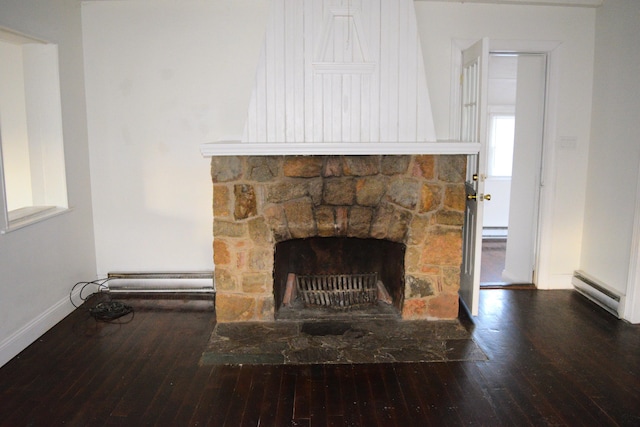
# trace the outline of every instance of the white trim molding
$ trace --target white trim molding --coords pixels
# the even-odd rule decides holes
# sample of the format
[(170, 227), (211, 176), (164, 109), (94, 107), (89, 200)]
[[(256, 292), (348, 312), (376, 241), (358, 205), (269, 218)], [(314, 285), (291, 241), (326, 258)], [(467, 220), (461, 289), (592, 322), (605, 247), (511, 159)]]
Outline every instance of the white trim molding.
[(630, 258), (626, 294), (626, 302), (622, 314), (622, 318), (632, 323), (640, 323), (640, 195), (637, 194), (640, 189), (640, 173), (639, 171), (636, 193), (636, 203), (632, 236)]
[(342, 142), (298, 143), (254, 143), (235, 141), (221, 141), (219, 142), (202, 144), (199, 149), (204, 157), (221, 156), (267, 156), (290, 155), (402, 155), (421, 154), (425, 155), (432, 154), (436, 155), (477, 154), (481, 144), (473, 142), (444, 141), (434, 142), (354, 142), (346, 143)]
[(455, 3), (474, 3), (497, 4), (525, 5), (534, 6), (552, 6), (575, 7), (588, 7), (593, 8), (602, 6), (604, 0), (413, 0), (416, 1), (437, 1), (441, 2), (443, 1)]

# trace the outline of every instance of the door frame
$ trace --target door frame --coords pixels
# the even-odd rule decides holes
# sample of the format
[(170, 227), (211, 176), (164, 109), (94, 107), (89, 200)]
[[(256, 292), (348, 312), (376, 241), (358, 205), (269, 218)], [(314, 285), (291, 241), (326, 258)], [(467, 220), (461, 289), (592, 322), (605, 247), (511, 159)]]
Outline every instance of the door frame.
[[(555, 160), (556, 142), (558, 85), (560, 75), (559, 66), (559, 55), (558, 48), (562, 43), (557, 41), (511, 40), (489, 39), (489, 52), (532, 53), (544, 54), (547, 56), (546, 87), (544, 110), (543, 134), (538, 213), (538, 224), (535, 242), (537, 249), (534, 264), (535, 271), (533, 279), (534, 285), (539, 289), (551, 289), (557, 287), (552, 283), (551, 264), (551, 257), (552, 225), (555, 195)], [(452, 39), (450, 113), (450, 133), (451, 139), (459, 138), (460, 126), (460, 87), (458, 77), (462, 69), (462, 51), (477, 41), (480, 37), (474, 39)]]

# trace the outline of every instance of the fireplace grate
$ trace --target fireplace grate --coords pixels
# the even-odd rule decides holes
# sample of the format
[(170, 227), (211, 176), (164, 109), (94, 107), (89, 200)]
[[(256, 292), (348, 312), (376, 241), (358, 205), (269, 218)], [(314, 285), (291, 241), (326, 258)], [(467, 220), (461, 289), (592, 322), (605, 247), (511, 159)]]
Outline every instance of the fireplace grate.
[(309, 275), (296, 275), (296, 285), (297, 291), (304, 303), (307, 305), (346, 309), (358, 306), (375, 304), (377, 300), (378, 289), (377, 288), (377, 273), (366, 273), (362, 274)]

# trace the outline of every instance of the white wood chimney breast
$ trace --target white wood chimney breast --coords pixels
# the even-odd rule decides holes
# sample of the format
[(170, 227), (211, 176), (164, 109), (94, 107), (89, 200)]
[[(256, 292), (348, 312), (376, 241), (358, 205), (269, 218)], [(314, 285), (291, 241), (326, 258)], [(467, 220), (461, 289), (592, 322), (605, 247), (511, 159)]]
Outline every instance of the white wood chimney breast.
[(413, 0), (274, 0), (248, 111), (242, 142), (360, 142), (435, 141), (436, 137), (416, 19)]

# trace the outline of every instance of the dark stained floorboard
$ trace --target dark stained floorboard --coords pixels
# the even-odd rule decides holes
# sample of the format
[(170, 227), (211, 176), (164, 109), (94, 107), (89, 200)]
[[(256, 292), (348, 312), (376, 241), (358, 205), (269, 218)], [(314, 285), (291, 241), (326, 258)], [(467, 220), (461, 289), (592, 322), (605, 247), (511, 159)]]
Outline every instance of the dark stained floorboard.
[(215, 324), (211, 310), (155, 308), (150, 303), (141, 304), (130, 322), (121, 324), (95, 323), (83, 309), (72, 313), (0, 370), (0, 426), (40, 426), (59, 425), (82, 426), (146, 425), (167, 426), (354, 426), (531, 425), (640, 426), (640, 326), (622, 322), (571, 291), (482, 290), (479, 316), (469, 321), (462, 316), (489, 361), (358, 365), (256, 366), (199, 366), (199, 360)]

